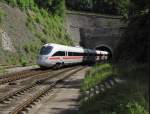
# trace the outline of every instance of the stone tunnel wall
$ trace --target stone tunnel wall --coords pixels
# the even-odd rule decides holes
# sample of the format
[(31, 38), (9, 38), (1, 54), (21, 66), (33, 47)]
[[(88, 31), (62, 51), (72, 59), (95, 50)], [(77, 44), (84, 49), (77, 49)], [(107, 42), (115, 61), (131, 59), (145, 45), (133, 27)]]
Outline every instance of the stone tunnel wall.
[(113, 50), (114, 50), (117, 45), (120, 38), (121, 34), (120, 28), (123, 28), (124, 25), (119, 16), (111, 16), (99, 15), (82, 13), (70, 12), (68, 12), (66, 16), (66, 28), (69, 33), (70, 33), (71, 37), (75, 42), (76, 45), (80, 45), (84, 47), (93, 48), (97, 47), (98, 46), (105, 45), (109, 47)]

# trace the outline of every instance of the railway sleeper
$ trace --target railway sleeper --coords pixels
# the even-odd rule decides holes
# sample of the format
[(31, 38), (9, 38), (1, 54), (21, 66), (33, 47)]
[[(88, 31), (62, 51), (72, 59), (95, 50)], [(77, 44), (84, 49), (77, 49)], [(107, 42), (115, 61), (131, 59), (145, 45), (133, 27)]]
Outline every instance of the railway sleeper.
[(77, 70), (72, 72), (66, 76), (62, 77), (62, 78), (55, 81), (47, 87), (42, 90), (38, 93), (34, 95), (29, 97), (23, 104), (21, 104), (17, 107), (11, 112), (8, 114), (18, 114), (18, 112), (20, 112), (25, 109), (28, 105), (32, 105), (30, 104), (36, 101), (51, 90), (52, 90), (52, 89), (59, 81), (67, 78), (71, 75), (79, 71), (80, 70), (82, 70), (82, 68), (79, 69), (77, 69)]

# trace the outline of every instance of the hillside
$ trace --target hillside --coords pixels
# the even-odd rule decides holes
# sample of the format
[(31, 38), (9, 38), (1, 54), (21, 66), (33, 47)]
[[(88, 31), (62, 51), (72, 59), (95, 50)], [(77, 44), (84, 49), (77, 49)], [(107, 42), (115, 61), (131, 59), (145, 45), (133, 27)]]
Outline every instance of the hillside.
[[(23, 64), (34, 63), (38, 51), (42, 44), (49, 42), (59, 43), (62, 44), (70, 45), (73, 43), (72, 42), (69, 38), (69, 37), (64, 28), (64, 15), (59, 15), (60, 13), (59, 12), (58, 14), (59, 8), (62, 13), (61, 14), (64, 14), (64, 10), (60, 9), (64, 6), (63, 5), (61, 1), (59, 4), (62, 4), (58, 7), (52, 12), (46, 9), (42, 8), (42, 4), (40, 5), (39, 6), (40, 3), (32, 1), (24, 0), (25, 1), (16, 0), (17, 2), (9, 0), (4, 0), (0, 2), (0, 64)], [(51, 6), (59, 6), (54, 3), (53, 3), (52, 2)], [(55, 10), (57, 11), (55, 14)]]

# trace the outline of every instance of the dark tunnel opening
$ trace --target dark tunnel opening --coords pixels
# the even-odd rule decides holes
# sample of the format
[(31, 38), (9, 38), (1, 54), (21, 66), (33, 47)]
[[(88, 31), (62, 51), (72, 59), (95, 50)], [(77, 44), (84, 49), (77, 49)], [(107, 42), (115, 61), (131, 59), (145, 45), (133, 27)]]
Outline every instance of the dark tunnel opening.
[(112, 51), (109, 47), (105, 46), (99, 46), (94, 49), (98, 50), (105, 51), (109, 52), (109, 54), (108, 58), (111, 59), (112, 57)]

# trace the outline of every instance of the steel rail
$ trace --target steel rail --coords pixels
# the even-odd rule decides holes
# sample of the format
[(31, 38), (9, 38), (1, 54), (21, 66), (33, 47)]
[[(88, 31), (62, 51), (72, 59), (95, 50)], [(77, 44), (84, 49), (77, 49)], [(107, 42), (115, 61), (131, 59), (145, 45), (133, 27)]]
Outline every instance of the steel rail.
[(67, 78), (71, 76), (77, 72), (85, 68), (82, 67), (80, 68), (76, 69), (78, 70), (73, 71), (70, 73), (60, 78), (53, 82), (42, 90), (39, 91), (39, 92), (32, 96), (28, 97), (26, 101), (23, 103), (18, 105), (18, 107), (17, 107), (8, 114), (18, 114), (20, 112), (32, 103), (37, 100), (45, 94), (51, 90), (53, 89), (51, 88), (53, 88), (59, 83)]
[(1, 103), (10, 98), (11, 96), (11, 98), (16, 95), (26, 91), (31, 88), (32, 88), (41, 83), (51, 78), (58, 76), (63, 73), (67, 72), (69, 70), (73, 70), (74, 68), (75, 67), (67, 69), (66, 69), (63, 71), (57, 72), (59, 73), (52, 74), (52, 76), (50, 76), (46, 75), (50, 72), (48, 72), (42, 75), (41, 74), (38, 76), (43, 76), (41, 78), (43, 79), (39, 79), (31, 84), (27, 86), (22, 88), (10, 93), (9, 94), (4, 96), (0, 98), (0, 103)]
[(16, 81), (17, 80), (26, 78), (40, 75), (43, 75), (43, 73), (46, 73), (51, 70), (47, 70), (49, 71), (40, 71), (36, 72), (38, 71), (23, 73), (25, 72), (18, 73), (11, 76), (5, 78), (1, 78), (0, 81), (0, 85), (3, 84), (8, 83), (12, 81)]

